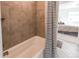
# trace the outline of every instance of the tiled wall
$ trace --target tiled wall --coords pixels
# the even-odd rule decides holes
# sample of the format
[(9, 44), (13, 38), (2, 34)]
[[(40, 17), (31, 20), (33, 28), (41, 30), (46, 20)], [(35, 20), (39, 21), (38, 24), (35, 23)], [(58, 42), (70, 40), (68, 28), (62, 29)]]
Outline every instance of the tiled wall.
[(57, 4), (59, 3), (55, 1), (48, 1), (46, 5), (47, 13), (44, 15), (46, 15), (46, 19), (44, 20), (46, 20), (45, 25), (46, 23), (46, 29), (45, 27), (46, 31), (46, 45), (44, 53), (44, 57), (47, 58), (54, 58), (56, 55), (56, 51), (57, 37), (57, 22), (58, 18), (57, 20), (58, 16), (58, 9), (56, 8), (58, 8)]
[(5, 50), (9, 48), (15, 46), (13, 45), (17, 45), (17, 44), (22, 42), (33, 36), (35, 36), (35, 24), (36, 26), (35, 21), (35, 19), (34, 10), (35, 12), (34, 7), (34, 2), (1, 2), (1, 6), (2, 6), (1, 10), (2, 14), (1, 12), (2, 16), (3, 19), (4, 17), (4, 20), (2, 20), (2, 26), (3, 30), (2, 28), (3, 36), (3, 42), (4, 50)]
[(45, 18), (44, 14), (45, 2), (1, 2), (1, 7), (2, 5), (1, 10), (1, 14), (3, 19), (4, 17), (4, 20), (2, 20), (2, 29), (3, 35), (2, 33), (3, 37), (3, 42), (4, 50), (8, 49), (8, 48), (12, 47), (17, 44), (22, 42), (33, 36), (37, 35), (43, 37), (44, 37), (45, 33), (44, 35), (45, 28), (44, 30), (45, 27), (44, 24), (45, 26), (44, 21), (45, 21), (44, 16)]
[(38, 1), (40, 2), (28, 2), (30, 1), (27, 2), (23, 1), (25, 2), (20, 1), (22, 2), (14, 2), (16, 1), (12, 2), (8, 2), (4, 1), (6, 2), (1, 2), (1, 7), (2, 5), (1, 10), (1, 14), (3, 19), (4, 17), (4, 20), (2, 20), (2, 30), (3, 34), (2, 32), (3, 38), (3, 49), (5, 50), (14, 46), (24, 41), (33, 36), (37, 35), (43, 37), (45, 37), (45, 22), (44, 24), (45, 20), (45, 14), (44, 16), (45, 8), (45, 2), (41, 1), (42, 2)]
[(2, 34), (3, 44), (3, 48), (4, 50), (8, 48), (9, 48), (9, 47), (10, 43), (9, 45), (10, 41), (9, 43), (10, 39), (9, 34), (10, 36), (9, 32), (10, 34), (9, 29), (9, 8), (6, 3), (1, 2), (1, 18), (5, 18), (5, 20), (1, 20), (2, 22)]
[(38, 2), (37, 3), (37, 35), (42, 36), (40, 37), (45, 37), (45, 1), (40, 1)]

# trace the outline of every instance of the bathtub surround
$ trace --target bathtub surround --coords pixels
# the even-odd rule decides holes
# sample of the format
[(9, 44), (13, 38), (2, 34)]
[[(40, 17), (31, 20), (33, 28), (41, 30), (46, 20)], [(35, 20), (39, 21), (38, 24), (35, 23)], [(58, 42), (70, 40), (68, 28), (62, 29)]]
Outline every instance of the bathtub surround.
[(35, 35), (37, 35), (37, 24), (36, 26), (37, 22), (37, 2), (36, 0), (33, 4), (33, 7), (34, 11), (33, 9), (34, 14), (35, 24)]
[(44, 56), (42, 57), (47, 58), (53, 58), (57, 55), (54, 54), (56, 54), (56, 50), (57, 40), (56, 42), (57, 38), (57, 16), (58, 18), (57, 13), (58, 13), (57, 10), (58, 10), (57, 7), (57, 2), (55, 1), (49, 1), (47, 2), (46, 3), (46, 15), (45, 19), (46, 29), (45, 27), (46, 30), (45, 35), (46, 33), (45, 37), (46, 35), (46, 43), (44, 44), (46, 44), (44, 52)]
[(33, 10), (34, 12), (33, 3), (35, 2), (17, 2), (13, 1), (15, 2), (1, 2), (2, 9), (1, 10), (2, 14), (1, 14), (3, 18), (4, 18), (6, 19), (2, 21), (3, 36), (3, 42), (4, 50), (5, 50), (14, 46), (15, 45), (16, 45), (24, 41), (33, 36), (35, 36), (35, 24), (34, 15)]
[(30, 1), (32, 2), (28, 1), (12, 1), (14, 2), (10, 1), (2, 1), (1, 4), (1, 12), (2, 18), (4, 18), (6, 19), (2, 21), (2, 28), (3, 42), (3, 50), (9, 49), (10, 48), (20, 43), (21, 43), (26, 40), (34, 36), (38, 36), (36, 35), (43, 37), (44, 37), (44, 30), (45, 32), (44, 25), (44, 19), (45, 21), (44, 16), (44, 1), (40, 1), (38, 2), (34, 1), (36, 2)]
[[(45, 2), (43, 1), (38, 1), (40, 2), (35, 1), (34, 3), (35, 15), (34, 13), (35, 17), (35, 25), (36, 23), (35, 28), (36, 26), (35, 31), (35, 35), (41, 36), (41, 37), (45, 38)], [(39, 8), (39, 6), (40, 6), (40, 7)]]
[(15, 2), (1, 2), (2, 10), (1, 9), (2, 14), (1, 14), (4, 19), (5, 17), (5, 20), (3, 20), (2, 25), (3, 29), (2, 27), (3, 31), (3, 40), (4, 50), (5, 50), (14, 46), (24, 41), (33, 36), (35, 36), (35, 20), (33, 14), (34, 16), (34, 12), (32, 11), (34, 11), (33, 4), (35, 2), (19, 2), (13, 1)]
[(40, 1), (38, 2), (37, 3), (37, 35), (45, 38), (45, 2), (43, 0), (42, 2)]

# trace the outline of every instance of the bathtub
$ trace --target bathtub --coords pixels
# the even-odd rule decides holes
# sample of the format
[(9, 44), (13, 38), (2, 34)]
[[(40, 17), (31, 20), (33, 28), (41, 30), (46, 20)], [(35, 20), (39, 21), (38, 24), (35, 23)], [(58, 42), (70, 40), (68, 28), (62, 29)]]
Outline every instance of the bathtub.
[[(43, 56), (43, 52), (45, 45), (45, 38), (39, 37), (40, 36), (35, 36), (31, 38), (13, 47), (6, 50), (6, 52), (7, 50), (9, 54), (5, 56), (2, 57), (6, 58), (42, 58)], [(5, 52), (5, 51), (4, 50), (4, 52)]]

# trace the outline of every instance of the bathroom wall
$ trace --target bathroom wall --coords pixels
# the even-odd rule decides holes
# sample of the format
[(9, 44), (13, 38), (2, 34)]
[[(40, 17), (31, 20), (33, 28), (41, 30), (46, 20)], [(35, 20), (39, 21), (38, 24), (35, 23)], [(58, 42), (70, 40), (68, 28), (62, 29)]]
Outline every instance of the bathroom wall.
[(16, 45), (24, 41), (33, 36), (35, 36), (35, 27), (36, 29), (35, 24), (36, 26), (35, 17), (35, 12), (34, 5), (35, 7), (34, 2), (28, 2), (30, 1), (26, 2), (21, 2), (23, 1), (19, 2), (1, 2), (1, 12), (3, 13), (1, 13), (3, 21), (2, 19), (2, 31), (3, 35), (2, 33), (3, 37), (3, 44), (4, 50), (5, 50), (14, 46), (15, 45)]
[(0, 58), (2, 58), (3, 54), (3, 52), (2, 47), (3, 49), (2, 42), (2, 34), (1, 23), (1, 1), (0, 4)]
[(45, 18), (45, 14), (44, 16), (45, 8), (44, 10), (45, 6), (45, 2), (43, 1), (36, 2), (35, 0), (35, 2), (31, 1), (32, 2), (26, 1), (27, 2), (23, 1), (18, 2), (16, 1), (17, 2), (13, 1), (15, 2), (7, 1), (8, 2), (4, 1), (6, 2), (1, 2), (1, 8), (2, 22), (2, 34), (3, 38), (2, 36), (3, 40), (3, 49), (5, 50), (14, 46), (26, 40), (31, 37), (38, 35), (38, 36), (45, 37), (45, 22), (44, 24)]
[(43, 37), (45, 37), (45, 1), (41, 1), (37, 2), (37, 35)]
[(10, 44), (9, 40), (10, 42), (9, 35), (10, 31), (9, 30), (9, 8), (7, 4), (3, 2), (1, 2), (1, 18), (3, 18), (7, 19), (5, 20), (2, 19), (2, 36), (3, 44), (3, 48), (4, 50), (10, 47), (8, 46), (10, 45), (9, 42)]

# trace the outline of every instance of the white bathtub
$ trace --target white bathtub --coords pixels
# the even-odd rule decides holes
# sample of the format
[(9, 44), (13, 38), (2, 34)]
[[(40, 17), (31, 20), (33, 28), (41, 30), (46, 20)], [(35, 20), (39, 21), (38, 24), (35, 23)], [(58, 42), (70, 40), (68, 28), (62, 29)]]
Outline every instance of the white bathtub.
[(31, 58), (35, 57), (33, 58), (43, 57), (42, 54), (43, 51), (45, 46), (45, 38), (39, 37), (40, 36), (35, 36), (31, 38), (13, 47), (5, 51), (8, 51), (10, 53), (7, 55), (3, 57), (5, 58)]

